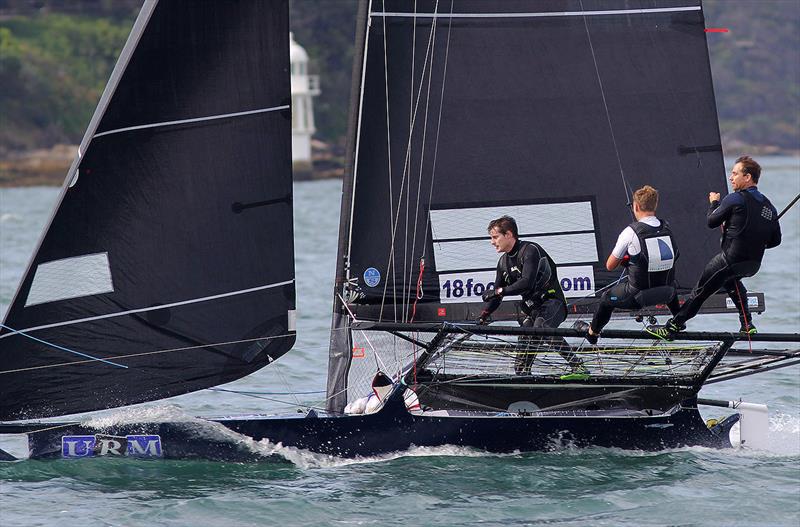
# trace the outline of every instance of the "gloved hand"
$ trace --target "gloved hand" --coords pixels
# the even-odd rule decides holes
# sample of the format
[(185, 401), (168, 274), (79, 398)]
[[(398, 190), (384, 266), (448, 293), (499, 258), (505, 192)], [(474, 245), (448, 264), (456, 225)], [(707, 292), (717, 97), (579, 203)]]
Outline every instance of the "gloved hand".
[(480, 315), (476, 322), (476, 324), (481, 325), (487, 325), (491, 322), (490, 318), (490, 314), (487, 310), (483, 310)]
[(497, 297), (502, 297), (502, 295), (498, 295), (496, 289), (494, 288), (490, 288), (492, 289), (488, 289), (483, 293), (482, 298), (484, 302), (488, 302), (492, 300)]

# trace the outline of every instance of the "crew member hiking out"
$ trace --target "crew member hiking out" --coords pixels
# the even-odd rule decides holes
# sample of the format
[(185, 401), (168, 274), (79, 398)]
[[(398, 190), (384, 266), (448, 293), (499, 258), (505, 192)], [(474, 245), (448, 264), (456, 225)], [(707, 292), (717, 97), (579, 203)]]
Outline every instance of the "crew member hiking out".
[(640, 309), (646, 306), (666, 303), (673, 315), (677, 313), (680, 307), (674, 283), (675, 263), (679, 255), (676, 244), (667, 222), (656, 217), (655, 213), (658, 205), (658, 191), (647, 184), (633, 193), (633, 212), (637, 221), (633, 222), (622, 231), (606, 263), (606, 267), (610, 272), (621, 266), (627, 267), (627, 280), (613, 286), (604, 293), (598, 308), (587, 330), (586, 338), (589, 343), (596, 344), (603, 327), (608, 323), (615, 309)]
[[(533, 242), (519, 241), (516, 221), (511, 216), (503, 216), (490, 222), (487, 229), (491, 238), (491, 243), (498, 253), (503, 253), (498, 262), (494, 287), (487, 290), (483, 295), (483, 300), (488, 303), (477, 323), (487, 324), (490, 316), (500, 305), (504, 296), (521, 295), (519, 324), (524, 327), (545, 328), (556, 328), (566, 319), (567, 313), (565, 298), (558, 281), (555, 263), (541, 246)], [(574, 373), (585, 373), (582, 360), (570, 351), (562, 351), (569, 347), (563, 339), (520, 339), (520, 343), (527, 343), (526, 348), (519, 353), (515, 361), (515, 372), (520, 375), (530, 373), (532, 364), (536, 354), (535, 349), (539, 349), (548, 344), (554, 346), (569, 364)]]
[(687, 321), (696, 315), (705, 301), (722, 286), (737, 308), (741, 324), (740, 332), (752, 334), (756, 332), (747, 302), (747, 292), (740, 278), (753, 276), (759, 270), (765, 249), (778, 246), (781, 242), (781, 233), (776, 209), (771, 203), (757, 188), (761, 173), (761, 166), (749, 156), (743, 156), (737, 159), (729, 178), (733, 191), (720, 201), (720, 194), (715, 192), (708, 193), (710, 205), (707, 216), (707, 223), (710, 228), (722, 227), (721, 252), (708, 262), (691, 294), (679, 311), (664, 326), (651, 326), (647, 328), (648, 332), (662, 339), (672, 340), (676, 333), (683, 330)]

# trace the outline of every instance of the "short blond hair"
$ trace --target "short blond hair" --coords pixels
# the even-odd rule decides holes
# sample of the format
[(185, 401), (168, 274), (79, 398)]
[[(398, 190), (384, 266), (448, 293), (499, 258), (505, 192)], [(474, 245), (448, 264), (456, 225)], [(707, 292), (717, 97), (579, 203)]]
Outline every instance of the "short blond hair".
[(635, 203), (639, 205), (640, 210), (651, 212), (655, 212), (658, 205), (658, 192), (653, 186), (646, 185), (635, 191), (633, 197)]

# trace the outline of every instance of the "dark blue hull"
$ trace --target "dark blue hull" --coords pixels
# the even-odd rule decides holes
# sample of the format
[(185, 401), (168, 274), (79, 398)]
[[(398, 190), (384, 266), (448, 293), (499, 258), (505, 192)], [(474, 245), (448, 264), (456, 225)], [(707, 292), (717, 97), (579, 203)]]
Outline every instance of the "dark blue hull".
[[(32, 458), (119, 456), (208, 459), (246, 461), (266, 460), (259, 450), (231, 431), (256, 441), (268, 440), (273, 443), (340, 457), (374, 456), (389, 452), (402, 451), (414, 446), (458, 445), (494, 452), (551, 450), (566, 445), (578, 447), (596, 446), (629, 449), (656, 450), (696, 445), (717, 448), (730, 447), (729, 429), (738, 419), (738, 413), (713, 428), (708, 428), (695, 407), (677, 407), (669, 412), (653, 415), (635, 411), (600, 411), (540, 413), (528, 416), (508, 415), (432, 415), (408, 413), (399, 391), (392, 395), (381, 410), (373, 414), (357, 416), (319, 416), (313, 413), (307, 416), (269, 417), (260, 416), (179, 422), (127, 424), (108, 429), (93, 429), (80, 425), (67, 425), (29, 433), (30, 453)], [(272, 455), (269, 460), (282, 460), (280, 456)]]

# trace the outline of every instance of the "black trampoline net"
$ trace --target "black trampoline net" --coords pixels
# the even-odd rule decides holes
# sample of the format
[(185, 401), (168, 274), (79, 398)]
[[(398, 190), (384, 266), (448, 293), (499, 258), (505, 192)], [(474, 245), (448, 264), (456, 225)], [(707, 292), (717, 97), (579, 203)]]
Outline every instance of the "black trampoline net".
[(404, 378), (407, 384), (415, 385), (475, 382), (490, 380), (520, 384), (585, 382), (595, 385), (622, 383), (648, 385), (695, 385), (705, 375), (722, 348), (719, 342), (666, 342), (647, 339), (605, 339), (596, 347), (579, 338), (501, 335), (479, 335), (466, 332), (434, 333), (392, 332), (355, 329), (353, 333), (353, 355), (348, 380), (348, 401), (368, 394), (375, 372), (380, 370), (396, 380)]

